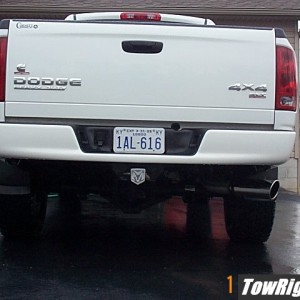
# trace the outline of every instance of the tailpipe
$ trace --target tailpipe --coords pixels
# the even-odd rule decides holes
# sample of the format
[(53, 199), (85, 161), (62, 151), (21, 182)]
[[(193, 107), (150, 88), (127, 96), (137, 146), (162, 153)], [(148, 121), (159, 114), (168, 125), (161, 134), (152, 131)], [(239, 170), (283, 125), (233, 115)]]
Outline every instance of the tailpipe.
[(259, 180), (256, 180), (252, 181), (246, 181), (246, 182), (233, 185), (230, 189), (233, 194), (240, 196), (247, 196), (253, 198), (261, 199), (270, 200), (274, 201), (277, 198), (280, 186), (280, 184), (278, 180), (270, 181)]

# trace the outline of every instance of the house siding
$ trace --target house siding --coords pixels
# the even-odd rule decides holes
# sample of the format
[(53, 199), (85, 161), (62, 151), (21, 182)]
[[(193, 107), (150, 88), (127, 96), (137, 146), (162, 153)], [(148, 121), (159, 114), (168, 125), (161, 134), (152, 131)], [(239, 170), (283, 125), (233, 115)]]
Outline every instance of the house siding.
[(293, 19), (272, 17), (257, 17), (237, 16), (226, 17), (218, 16), (210, 16), (216, 24), (221, 25), (232, 25), (247, 26), (268, 27), (283, 28), (291, 44), (295, 48), (296, 44), (295, 39), (295, 33), (298, 33), (295, 27), (296, 21)]

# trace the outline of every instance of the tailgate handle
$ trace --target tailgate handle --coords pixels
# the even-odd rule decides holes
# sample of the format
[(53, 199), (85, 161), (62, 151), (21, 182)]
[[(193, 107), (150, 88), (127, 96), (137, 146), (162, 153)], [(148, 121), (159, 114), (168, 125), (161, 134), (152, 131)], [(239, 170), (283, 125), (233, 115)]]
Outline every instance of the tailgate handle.
[(129, 53), (133, 53), (152, 54), (157, 54), (161, 52), (163, 48), (163, 43), (155, 41), (123, 41), (122, 44), (122, 48), (125, 52)]

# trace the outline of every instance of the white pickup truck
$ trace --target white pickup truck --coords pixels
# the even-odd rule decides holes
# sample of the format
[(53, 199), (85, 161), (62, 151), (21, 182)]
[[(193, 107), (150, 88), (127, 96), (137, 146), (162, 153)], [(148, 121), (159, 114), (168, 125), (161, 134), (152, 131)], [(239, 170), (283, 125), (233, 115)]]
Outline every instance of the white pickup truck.
[(154, 204), (168, 199), (173, 195), (180, 195), (188, 204), (188, 217), (210, 198), (217, 195), (224, 198), (226, 228), (231, 239), (238, 241), (263, 242), (267, 240), (272, 229), (276, 199), (279, 187), (278, 180), (268, 180), (271, 168), (288, 160), (294, 144), (297, 104), (297, 71), (294, 52), (282, 29), (217, 26), (210, 20), (198, 18), (154, 13), (98, 13), (69, 15), (65, 20), (1, 20), (0, 25), (0, 153), (1, 160), (0, 171), (0, 228), (3, 235), (18, 236), (36, 235), (41, 231), (46, 209), (47, 192), (58, 192), (62, 200), (75, 200), (92, 192), (102, 195), (125, 212), (135, 213)]

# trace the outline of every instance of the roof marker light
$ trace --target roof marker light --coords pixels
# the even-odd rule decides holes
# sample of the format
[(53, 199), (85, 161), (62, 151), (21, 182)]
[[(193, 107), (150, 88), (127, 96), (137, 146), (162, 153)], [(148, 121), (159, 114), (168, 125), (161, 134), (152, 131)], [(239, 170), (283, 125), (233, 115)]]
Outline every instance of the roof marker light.
[(140, 12), (124, 12), (120, 14), (120, 19), (123, 20), (142, 21), (161, 21), (161, 15), (158, 13)]

